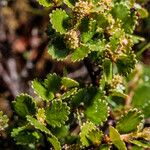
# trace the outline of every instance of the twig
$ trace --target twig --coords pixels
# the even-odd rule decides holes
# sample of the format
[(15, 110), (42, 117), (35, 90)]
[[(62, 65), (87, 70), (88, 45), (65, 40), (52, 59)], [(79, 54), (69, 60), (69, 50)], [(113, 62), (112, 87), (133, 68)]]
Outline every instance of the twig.
[(84, 61), (84, 63), (88, 71), (90, 77), (93, 84), (93, 85), (97, 85), (97, 83), (96, 76), (95, 76), (92, 64), (91, 64), (89, 59), (85, 58)]
[(150, 42), (146, 44), (141, 50), (137, 52), (137, 57), (139, 58), (143, 52), (149, 48), (150, 48)]
[(3, 80), (7, 85), (7, 86), (11, 92), (14, 97), (19, 94), (19, 88), (17, 83), (16, 85), (16, 81), (13, 81), (11, 77), (12, 76), (9, 76), (7, 72), (4, 68), (2, 64), (0, 62), (0, 73)]

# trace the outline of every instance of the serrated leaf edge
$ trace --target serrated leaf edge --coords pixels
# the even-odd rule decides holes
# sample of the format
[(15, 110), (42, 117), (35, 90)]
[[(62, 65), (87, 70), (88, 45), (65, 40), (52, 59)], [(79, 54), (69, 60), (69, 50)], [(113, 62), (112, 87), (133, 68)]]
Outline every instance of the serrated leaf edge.
[[(55, 8), (57, 9), (53, 10), (52, 11), (49, 15), (50, 21), (52, 25), (52, 28), (58, 33), (63, 34), (65, 34), (58, 31), (57, 30), (54, 26), (52, 22), (52, 17), (53, 13), (55, 13), (57, 11), (61, 11), (67, 14), (66, 11), (60, 8)], [(66, 59), (66, 58), (65, 57), (65, 59)], [(62, 60), (63, 60), (63, 59), (62, 58)]]
[[(70, 113), (70, 108), (67, 104), (66, 102), (62, 102), (62, 101), (58, 99), (53, 101), (52, 102), (52, 103), (56, 102), (60, 102), (66, 106), (67, 108), (67, 112), (69, 116)], [(65, 116), (65, 121), (61, 121), (61, 124), (60, 122), (56, 125), (50, 125), (53, 127), (57, 127), (55, 126), (61, 127), (63, 123), (64, 125), (65, 123), (69, 118), (68, 116)]]
[(33, 89), (33, 93), (39, 97), (41, 99), (45, 101), (46, 101), (48, 100), (44, 100), (38, 93), (39, 92), (36, 92), (33, 86), (33, 82), (36, 80), (39, 80), (37, 78), (32, 81), (31, 82), (31, 88)]
[[(74, 88), (74, 89), (71, 94), (70, 92), (70, 95), (68, 95), (64, 97), (63, 97), (67, 92), (62, 95), (61, 96), (61, 97), (57, 99), (59, 100), (63, 100), (69, 98), (71, 96), (72, 96), (77, 93), (78, 89), (79, 88)], [(69, 91), (68, 91), (69, 93), (72, 89)]]
[[(122, 2), (118, 3), (119, 2), (115, 3), (115, 6), (120, 6), (118, 5), (126, 6), (128, 9), (128, 17), (130, 17), (130, 9), (128, 5)], [(133, 30), (138, 23), (137, 18), (138, 20), (138, 16), (135, 15), (134, 17), (135, 21), (135, 24), (132, 29), (129, 29), (130, 32), (133, 33)], [(121, 23), (122, 25), (122, 21), (120, 19)]]
[(137, 108), (133, 108), (133, 109), (128, 110), (130, 111), (124, 111), (126, 112), (122, 115), (121, 116), (120, 118), (117, 122), (116, 127), (118, 125), (129, 112), (134, 112), (134, 111), (138, 113), (139, 114), (139, 118), (141, 118), (141, 122), (140, 122), (138, 126), (137, 124), (137, 131), (140, 131), (143, 126), (144, 122), (144, 114), (143, 116), (142, 111), (138, 110)]

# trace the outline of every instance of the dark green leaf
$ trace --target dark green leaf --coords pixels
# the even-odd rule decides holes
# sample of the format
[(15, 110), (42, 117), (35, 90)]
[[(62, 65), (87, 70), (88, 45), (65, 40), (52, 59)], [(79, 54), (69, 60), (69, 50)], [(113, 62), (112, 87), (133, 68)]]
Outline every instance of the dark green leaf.
[(130, 142), (140, 147), (146, 148), (150, 148), (150, 145), (149, 141), (139, 140), (131, 140)]
[(53, 6), (53, 1), (51, 0), (38, 0), (39, 4), (45, 7), (49, 7)]
[(109, 128), (110, 132), (110, 138), (112, 142), (118, 149), (119, 150), (127, 150), (127, 149), (124, 142), (122, 141), (120, 135), (116, 129), (114, 127), (110, 126)]
[(39, 80), (35, 79), (32, 81), (32, 87), (34, 90), (34, 92), (44, 100), (48, 101), (53, 99), (54, 98), (54, 94), (45, 87), (42, 83), (42, 81), (37, 81)]
[(131, 109), (131, 110), (127, 112), (124, 116), (123, 115), (117, 123), (116, 128), (119, 132), (119, 133), (123, 133), (124, 134), (132, 132), (137, 130), (139, 125), (142, 123), (143, 123), (143, 117), (144, 117), (142, 113), (136, 109)]
[(58, 140), (55, 136), (50, 136), (52, 137), (48, 137), (48, 141), (51, 143), (54, 148), (54, 150), (61, 150), (61, 146), (59, 141)]
[(32, 125), (37, 129), (47, 134), (52, 135), (52, 134), (49, 129), (44, 126), (46, 125), (44, 125), (37, 120), (31, 116), (27, 115), (29, 116), (26, 117), (30, 124)]
[(88, 107), (87, 108), (85, 112), (86, 117), (92, 122), (96, 124), (96, 125), (100, 125), (107, 120), (108, 115), (109, 111), (108, 105), (106, 101), (104, 100), (98, 99), (94, 99), (93, 103)]
[(18, 96), (17, 96), (15, 100), (14, 102), (13, 100), (13, 105), (15, 110), (18, 115), (22, 117), (26, 117), (26, 115), (34, 115), (36, 112), (36, 107), (35, 100), (30, 96), (26, 94), (22, 94)]
[(92, 123), (90, 122), (86, 122), (86, 124), (85, 122), (81, 128), (80, 137), (81, 142), (83, 146), (89, 146), (90, 144), (90, 142), (87, 137), (91, 131), (92, 132), (94, 130), (96, 130), (96, 126)]
[(79, 83), (76, 81), (70, 78), (64, 77), (63, 77), (61, 81), (61, 82), (65, 87), (70, 88), (76, 87), (79, 86)]
[(68, 120), (68, 116), (70, 112), (69, 113), (70, 108), (68, 107), (66, 103), (59, 101), (53, 101), (51, 105), (48, 107), (47, 106), (45, 114), (46, 116), (46, 120), (48, 124), (54, 127), (56, 126), (60, 127), (61, 125), (65, 123), (66, 120)]
[(52, 91), (50, 92), (56, 93), (58, 90), (59, 92), (59, 90), (61, 83), (61, 78), (54, 73), (55, 74), (51, 74), (47, 75), (46, 79), (44, 80), (44, 84), (48, 91)]
[(80, 61), (84, 59), (84, 58), (88, 56), (88, 55), (91, 51), (89, 47), (83, 46), (82, 46), (78, 48), (73, 52), (71, 57), (72, 61), (76, 62), (74, 61)]
[(60, 9), (56, 9), (55, 11), (54, 9), (50, 15), (50, 21), (52, 25), (53, 29), (55, 29), (57, 33), (58, 31), (60, 34), (64, 34), (67, 30), (65, 25), (65, 21), (68, 20), (68, 16), (66, 12), (64, 10)]

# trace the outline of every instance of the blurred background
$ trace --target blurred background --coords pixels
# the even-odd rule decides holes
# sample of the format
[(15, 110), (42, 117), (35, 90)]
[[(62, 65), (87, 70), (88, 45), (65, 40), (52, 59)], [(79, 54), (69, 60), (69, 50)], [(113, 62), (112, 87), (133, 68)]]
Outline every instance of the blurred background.
[[(22, 92), (27, 93), (33, 95), (33, 92), (30, 86), (31, 80), (37, 77), (42, 79), (49, 73), (55, 72), (58, 74), (62, 75), (66, 72), (68, 77), (74, 78), (85, 83), (89, 83), (91, 80), (88, 70), (84, 64), (84, 62), (76, 63), (72, 63), (67, 61), (63, 62), (57, 62), (51, 59), (50, 55), (47, 52), (47, 47), (49, 39), (46, 33), (48, 31), (47, 27), (49, 23), (49, 14), (50, 10), (43, 8), (34, 0), (0, 0), (0, 108), (4, 113), (8, 115), (11, 121), (13, 116), (13, 112), (11, 108), (11, 103), (18, 94)], [(142, 52), (142, 56), (140, 59), (142, 63), (146, 64), (148, 69), (150, 65), (150, 14), (147, 18), (143, 19), (139, 19), (139, 24), (135, 31), (135, 35), (141, 37), (140, 42), (136, 44), (133, 48), (136, 53)], [(144, 7), (150, 12), (150, 0), (137, 0)], [(9, 139), (7, 139), (7, 135), (3, 132), (3, 136), (0, 136), (4, 141), (7, 140), (5, 147), (9, 146)]]

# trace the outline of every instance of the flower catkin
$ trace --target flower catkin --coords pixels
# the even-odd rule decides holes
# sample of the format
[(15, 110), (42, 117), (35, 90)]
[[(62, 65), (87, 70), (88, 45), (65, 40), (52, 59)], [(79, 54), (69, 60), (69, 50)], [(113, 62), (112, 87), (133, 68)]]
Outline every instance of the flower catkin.
[(77, 19), (81, 19), (89, 14), (92, 7), (92, 3), (90, 3), (86, 1), (79, 0), (79, 2), (76, 2), (75, 6), (73, 11), (76, 18)]
[(65, 34), (64, 39), (66, 43), (66, 46), (70, 49), (75, 49), (79, 47), (79, 35), (77, 31), (73, 29), (71, 30), (70, 30)]

